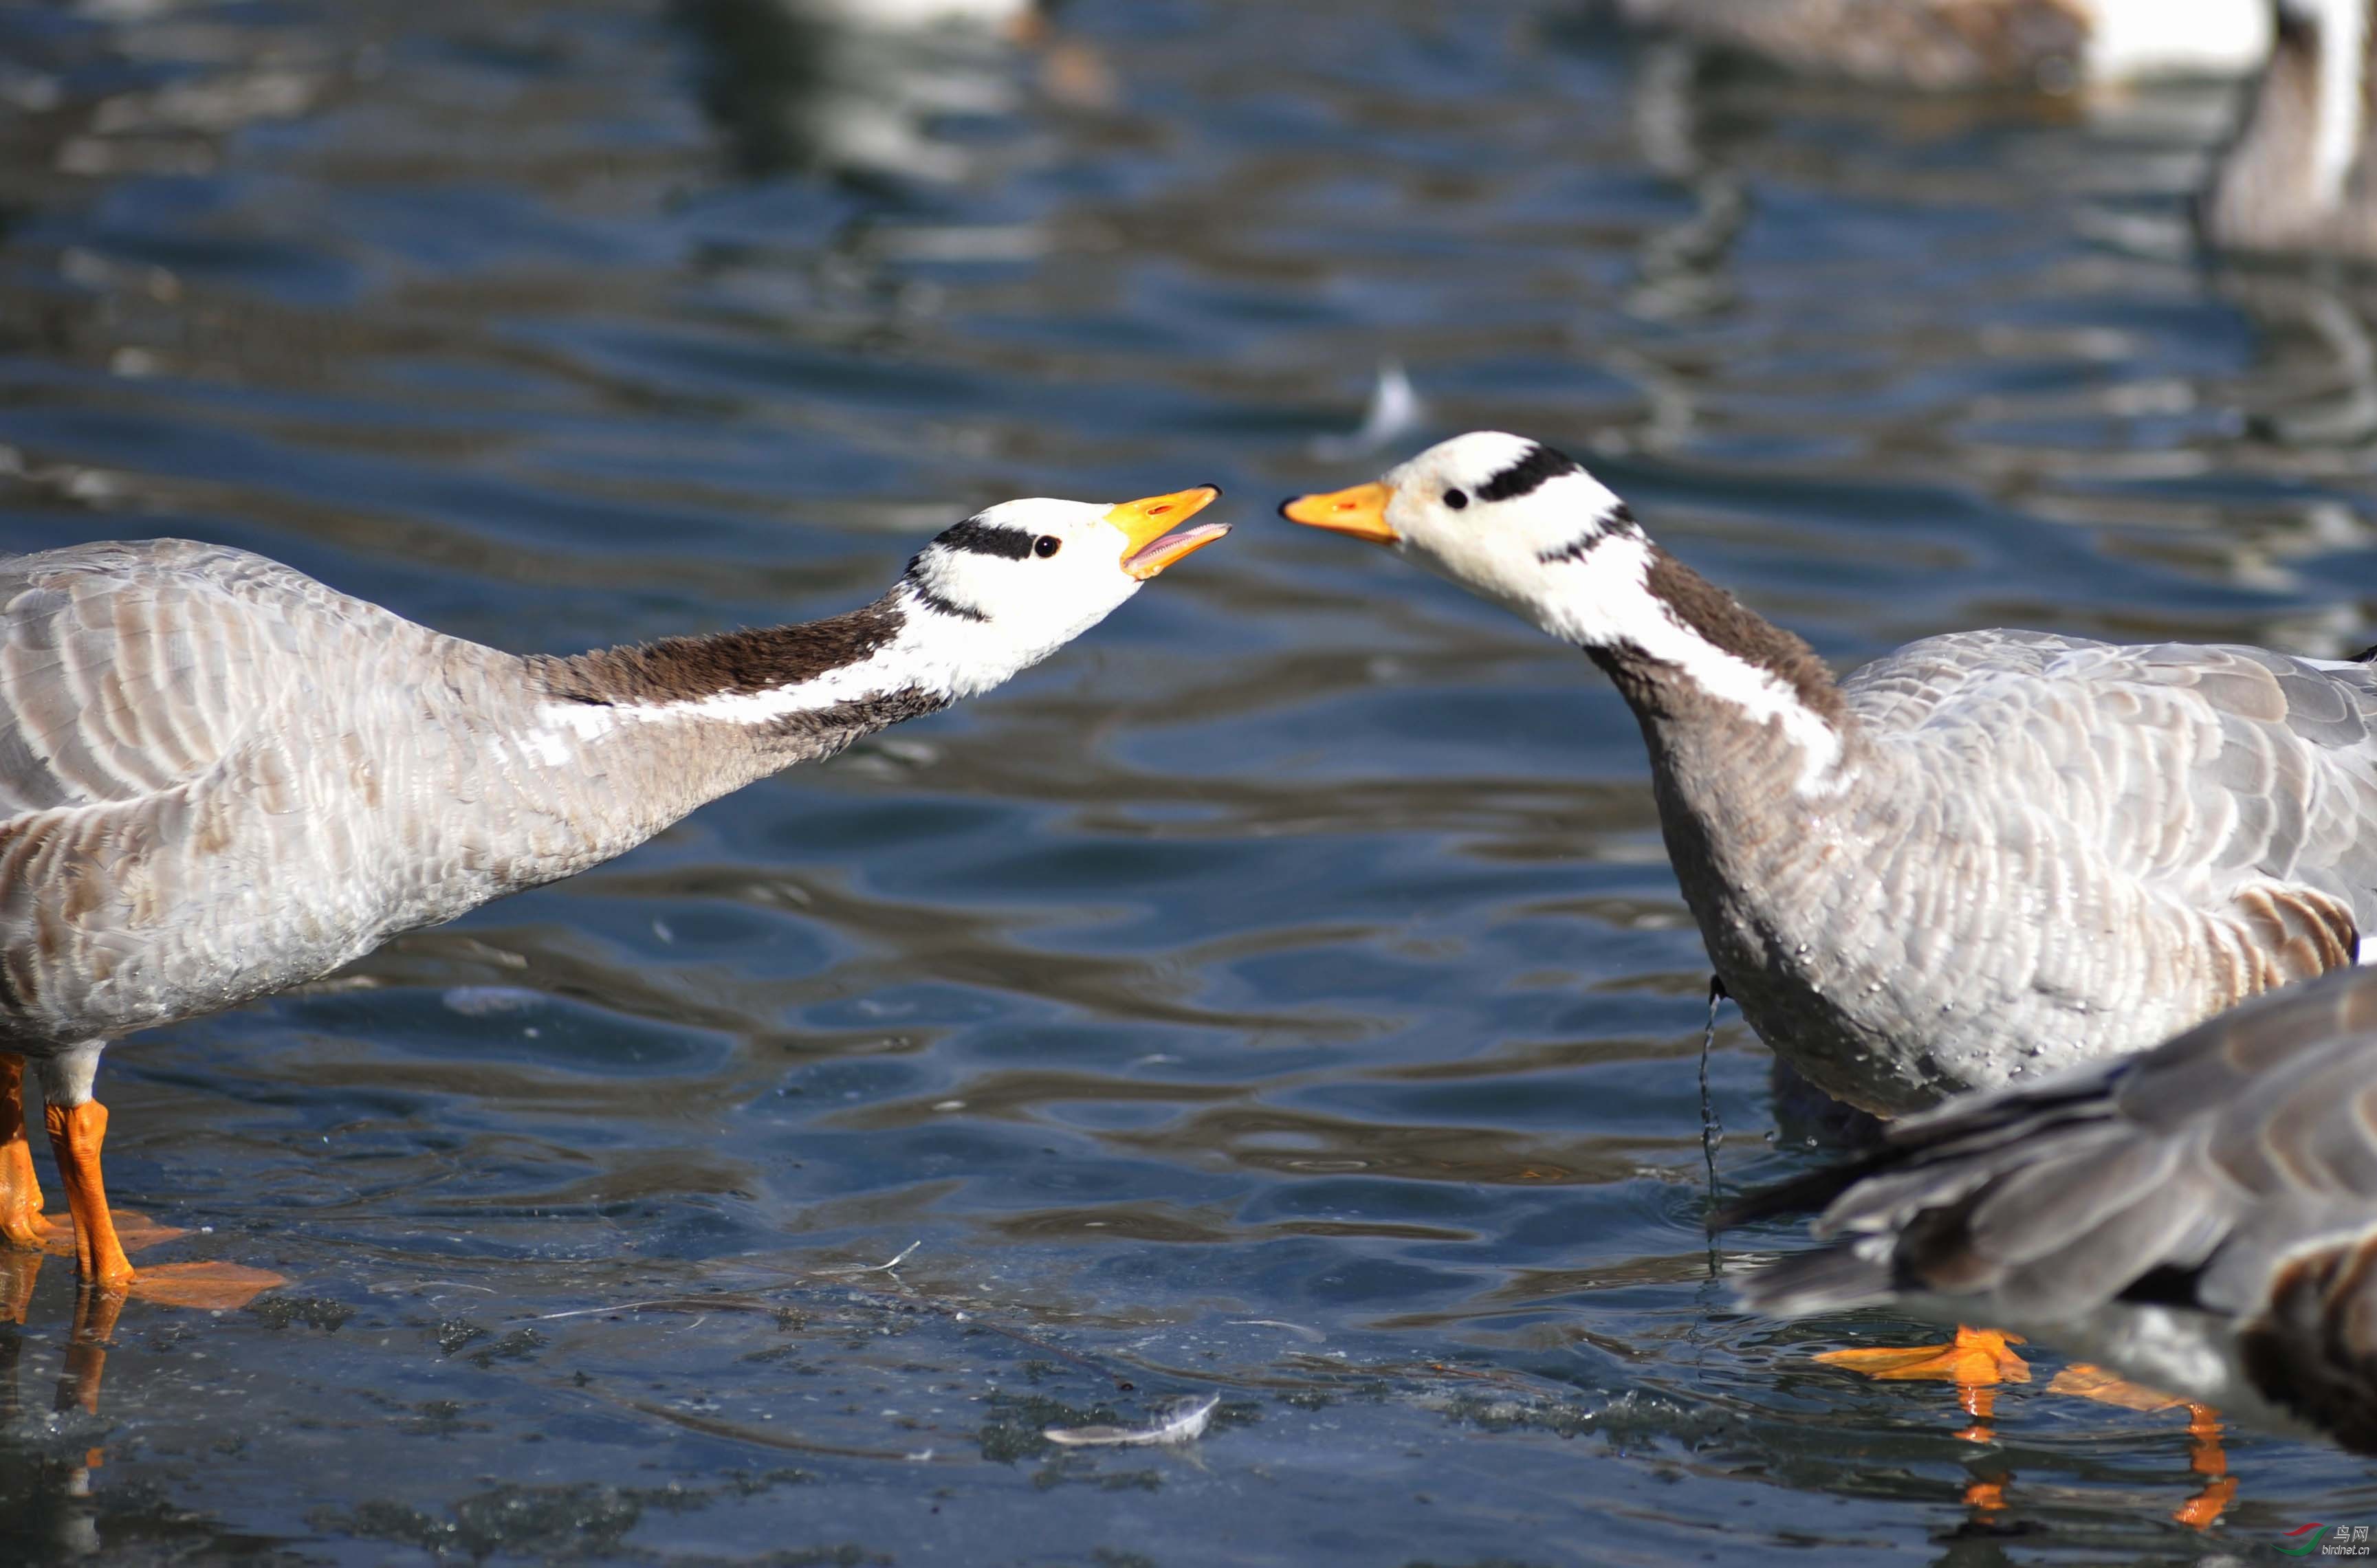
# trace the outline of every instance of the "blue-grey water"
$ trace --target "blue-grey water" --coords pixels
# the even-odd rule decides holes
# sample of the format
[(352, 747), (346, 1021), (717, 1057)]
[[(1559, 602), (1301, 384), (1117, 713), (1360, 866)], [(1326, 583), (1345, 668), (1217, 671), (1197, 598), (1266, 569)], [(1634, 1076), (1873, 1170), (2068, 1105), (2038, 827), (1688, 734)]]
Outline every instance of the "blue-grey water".
[[(2370, 342), (2351, 280), (2211, 265), (2189, 243), (2184, 202), (2231, 108), (2221, 85), (2067, 100), (1916, 102), (1691, 72), (1579, 7), (1507, 0), (1077, 0), (1032, 37), (855, 38), (761, 0), (90, 0), (0, 10), (0, 548), (173, 533), (253, 547), (441, 628), (528, 651), (815, 615), (871, 598), (922, 539), (984, 503), (1033, 493), (1115, 499), (1215, 481), (1239, 529), (1009, 688), (720, 802), (618, 863), (404, 941), (324, 986), (117, 1046), (104, 1070), (116, 1201), (189, 1234), (140, 1255), (274, 1268), (291, 1283), (241, 1312), (126, 1306), (93, 1392), (65, 1265), (49, 1262), (0, 1346), (0, 1560), (31, 1562), (551, 1561), (926, 1564), (2030, 1563), (2261, 1561), (2299, 1524), (2377, 1519), (2371, 1468), (2314, 1445), (2230, 1432), (2231, 1500), (2209, 1530), (2172, 1520), (2202, 1488), (2181, 1412), (2136, 1413), (2014, 1384), (1977, 1442), (1941, 1384), (1859, 1383), (1810, 1355), (1913, 1330), (1877, 1313), (1777, 1326), (1732, 1311), (1724, 1274), (1798, 1237), (1779, 1223), (1709, 1243), (1697, 1065), (1706, 963), (1662, 855), (1638, 733), (1585, 660), (1396, 560), (1272, 519), (1281, 493), (1355, 481), (1436, 435), (1501, 425), (1586, 455), (1672, 547), (1846, 666), (1923, 633), (2006, 624), (2351, 651), (2372, 638)], [(1764, 1051), (1728, 1016), (1711, 1063), (1727, 1190), (1822, 1157), (1777, 1127)], [(1217, 1396), (1211, 1429), (1181, 1448), (1056, 1448), (1044, 1427), (1146, 1420)], [(1380, 455), (1344, 448), (1384, 362), (1404, 365), (1427, 407)]]

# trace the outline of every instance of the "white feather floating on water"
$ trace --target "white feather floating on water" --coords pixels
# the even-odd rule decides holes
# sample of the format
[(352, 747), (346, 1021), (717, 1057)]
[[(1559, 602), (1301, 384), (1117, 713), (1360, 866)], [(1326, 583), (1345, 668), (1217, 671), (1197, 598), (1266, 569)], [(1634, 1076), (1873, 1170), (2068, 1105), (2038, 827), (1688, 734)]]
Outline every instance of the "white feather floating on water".
[(868, 1265), (840, 1265), (822, 1268), (814, 1271), (820, 1275), (842, 1276), (878, 1272), (894, 1271), (922, 1246), (920, 1238), (883, 1264)]
[(1427, 408), (1400, 362), (1382, 362), (1361, 428), (1348, 436), (1322, 436), (1311, 442), (1313, 456), (1323, 460), (1338, 460), (1363, 456), (1384, 448), (1420, 425), (1427, 417)]
[(1219, 1402), (1219, 1395), (1188, 1405), (1155, 1426), (1133, 1429), (1108, 1425), (1096, 1425), (1068, 1429), (1052, 1427), (1044, 1430), (1043, 1437), (1063, 1446), (1141, 1445), (1176, 1444), (1191, 1442), (1203, 1434)]

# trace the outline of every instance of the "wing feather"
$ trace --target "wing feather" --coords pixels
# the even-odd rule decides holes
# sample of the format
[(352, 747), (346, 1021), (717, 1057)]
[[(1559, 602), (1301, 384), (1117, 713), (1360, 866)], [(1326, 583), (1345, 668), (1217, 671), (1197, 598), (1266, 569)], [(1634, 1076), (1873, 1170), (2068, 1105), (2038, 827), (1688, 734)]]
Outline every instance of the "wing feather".
[(2304, 659), (2255, 648), (2175, 644), (2130, 647), (2033, 633), (1984, 632), (1925, 639), (1864, 668), (1843, 683), (1851, 706), (1881, 744), (1949, 751), (1953, 758), (1934, 758), (1944, 776), (2016, 802), (2037, 799), (2037, 779), (2055, 779), (2054, 816), (2100, 853), (2108, 874), (2136, 880), (2174, 906), (2218, 915), (2255, 940), (2272, 936), (2264, 982), (2307, 976), (2353, 961), (2359, 932), (2377, 924), (2377, 671), (2363, 664)]
[(255, 725), (303, 687), (328, 632), (392, 615), (332, 591), (296, 572), (242, 552), (178, 540), (86, 546), (0, 561), (0, 825), (40, 811), (143, 801), (202, 778), (234, 754)]

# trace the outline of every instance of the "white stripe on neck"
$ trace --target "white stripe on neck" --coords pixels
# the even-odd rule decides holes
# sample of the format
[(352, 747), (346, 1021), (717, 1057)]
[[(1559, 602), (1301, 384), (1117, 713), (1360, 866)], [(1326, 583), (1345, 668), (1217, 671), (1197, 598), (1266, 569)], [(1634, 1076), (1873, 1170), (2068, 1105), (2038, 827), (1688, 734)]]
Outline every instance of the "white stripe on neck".
[(2255, 70), (2267, 56), (2274, 23), (2268, 0), (2082, 0), (2089, 29), (2086, 56), (2088, 76), (2101, 81), (2180, 75), (2235, 75)]
[(2367, 18), (2364, 8), (2368, 0), (2326, 0), (2319, 6), (2319, 89), (2312, 162), (2315, 190), (2322, 202), (2331, 207), (2340, 204), (2361, 146), (2366, 114)]
[(572, 742), (594, 741), (624, 723), (711, 722), (756, 729), (791, 717), (878, 700), (912, 688), (953, 700), (996, 683), (1009, 673), (1001, 670), (984, 679), (982, 639), (973, 624), (929, 609), (904, 587), (897, 602), (903, 617), (899, 634), (866, 659), (833, 668), (807, 681), (751, 692), (723, 692), (659, 703), (544, 702), (535, 709), (536, 728), (519, 738), (523, 750), (539, 761), (557, 766), (569, 760)]
[(1769, 671), (1713, 644), (1687, 625), (1647, 585), (1653, 546), (1640, 531), (1624, 531), (1608, 536), (1580, 559), (1548, 565), (1553, 587), (1546, 606), (1545, 630), (1569, 640), (1597, 647), (1628, 643), (1651, 659), (1674, 667), (1702, 693), (1741, 708), (1753, 724), (1779, 720), (1785, 734), (1801, 752), (1801, 768), (1793, 787), (1799, 794), (1822, 796), (1836, 792), (1846, 781), (1840, 776), (1841, 736), (1832, 723), (1806, 705), (1789, 683)]

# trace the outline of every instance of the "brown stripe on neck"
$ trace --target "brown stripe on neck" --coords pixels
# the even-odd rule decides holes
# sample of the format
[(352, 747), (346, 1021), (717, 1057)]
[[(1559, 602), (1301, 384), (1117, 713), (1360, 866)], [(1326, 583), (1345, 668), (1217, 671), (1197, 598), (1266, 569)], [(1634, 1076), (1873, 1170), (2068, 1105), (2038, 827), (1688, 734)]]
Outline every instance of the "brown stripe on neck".
[(864, 661), (895, 639), (905, 624), (905, 612), (889, 597), (858, 610), (810, 623), (662, 640), (593, 650), (577, 656), (533, 660), (549, 694), (562, 700), (602, 705), (656, 705), (723, 695), (750, 695), (804, 683), (842, 667)]
[(1772, 674), (1784, 683), (1812, 713), (1838, 727), (1847, 717), (1846, 705), (1833, 673), (1804, 640), (1740, 604), (1735, 597), (1654, 543), (1644, 581), (1649, 591), (1666, 606), (1678, 622), (1714, 647)]

